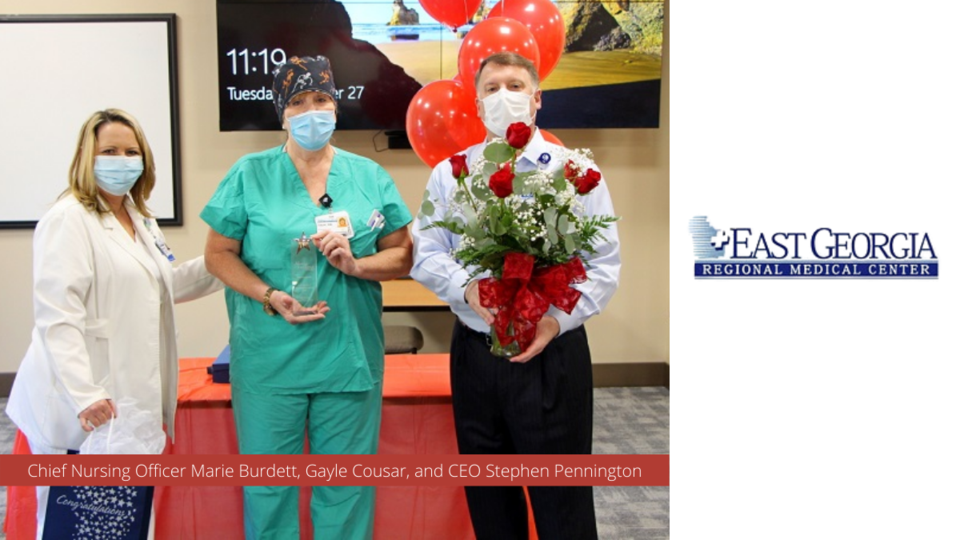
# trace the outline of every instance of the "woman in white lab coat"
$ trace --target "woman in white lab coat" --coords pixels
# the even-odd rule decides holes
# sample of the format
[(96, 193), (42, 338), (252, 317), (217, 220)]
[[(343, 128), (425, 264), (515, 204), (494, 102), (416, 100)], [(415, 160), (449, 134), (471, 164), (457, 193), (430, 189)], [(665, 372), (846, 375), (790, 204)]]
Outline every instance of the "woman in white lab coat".
[[(15, 379), (6, 412), (27, 438), (34, 454), (59, 453), (78, 449), (90, 431), (106, 423), (117, 412), (113, 402), (121, 398), (134, 398), (138, 409), (149, 411), (172, 438), (177, 397), (178, 361), (173, 304), (204, 296), (222, 288), (222, 284), (207, 272), (201, 256), (174, 267), (173, 256), (146, 204), (155, 183), (154, 157), (138, 122), (126, 112), (109, 108), (92, 115), (82, 127), (69, 175), (69, 187), (38, 223), (34, 237), (34, 325), (32, 341)], [(48, 488), (38, 488), (38, 539), (42, 533), (42, 522)]]

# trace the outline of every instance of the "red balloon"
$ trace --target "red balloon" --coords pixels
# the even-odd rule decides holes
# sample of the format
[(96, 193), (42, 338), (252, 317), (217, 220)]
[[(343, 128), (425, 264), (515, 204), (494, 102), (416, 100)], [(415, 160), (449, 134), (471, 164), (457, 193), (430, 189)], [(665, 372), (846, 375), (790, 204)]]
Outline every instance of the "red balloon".
[(455, 29), (467, 23), (477, 12), (481, 4), (482, 0), (420, 0), (420, 4), (427, 13), (434, 19)]
[(459, 73), (463, 81), (474, 81), (476, 73), (482, 61), (493, 53), (505, 51), (515, 52), (531, 60), (539, 73), (540, 69), (540, 55), (536, 41), (528, 28), (522, 23), (511, 18), (497, 17), (484, 20), (473, 27), (463, 40), (460, 47), (458, 59)]
[(556, 136), (548, 131), (541, 128), (538, 128), (543, 138), (548, 142), (555, 144), (559, 146), (565, 147), (564, 143)]
[(468, 81), (464, 80), (463, 76), (458, 72), (452, 79), (452, 80), (461, 84), (464, 88), (471, 95), (471, 99), (476, 97), (476, 89), (473, 80)]
[(412, 147), (420, 159), (431, 168), (441, 161), (472, 145), (483, 141), (486, 135), (486, 131), (478, 114), (474, 96), (461, 83), (450, 80), (438, 80), (425, 85), (414, 97), (407, 110), (406, 119), (406, 131)]
[(509, 17), (522, 23), (531, 31), (538, 45), (540, 56), (540, 67), (538, 73), (542, 81), (553, 71), (559, 61), (565, 45), (565, 25), (559, 10), (555, 4), (548, 0), (501, 0), (490, 11), (486, 18), (501, 17)]

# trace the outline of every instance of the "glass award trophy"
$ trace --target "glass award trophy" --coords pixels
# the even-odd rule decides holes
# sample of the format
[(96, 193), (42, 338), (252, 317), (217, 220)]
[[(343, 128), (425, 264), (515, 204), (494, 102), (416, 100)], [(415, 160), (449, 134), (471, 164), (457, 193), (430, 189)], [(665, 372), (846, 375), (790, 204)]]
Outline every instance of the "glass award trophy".
[(311, 239), (302, 232), (301, 237), (293, 239), (290, 251), (291, 255), (291, 296), (304, 308), (295, 314), (301, 315), (315, 312), (311, 309), (318, 303), (317, 296), (317, 251)]

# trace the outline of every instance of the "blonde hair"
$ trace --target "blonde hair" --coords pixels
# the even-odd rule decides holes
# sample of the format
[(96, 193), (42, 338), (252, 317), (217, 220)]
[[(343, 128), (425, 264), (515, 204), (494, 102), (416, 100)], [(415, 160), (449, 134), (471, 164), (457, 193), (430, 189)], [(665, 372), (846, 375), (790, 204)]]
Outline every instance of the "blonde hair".
[(129, 193), (138, 211), (146, 217), (152, 217), (146, 205), (156, 181), (154, 157), (146, 138), (137, 120), (127, 112), (117, 109), (106, 109), (94, 113), (84, 124), (80, 131), (75, 154), (69, 172), (69, 187), (60, 197), (70, 193), (88, 209), (102, 215), (111, 211), (100, 196), (93, 169), (97, 153), (98, 134), (103, 125), (116, 122), (131, 128), (140, 147), (144, 164), (143, 172)]

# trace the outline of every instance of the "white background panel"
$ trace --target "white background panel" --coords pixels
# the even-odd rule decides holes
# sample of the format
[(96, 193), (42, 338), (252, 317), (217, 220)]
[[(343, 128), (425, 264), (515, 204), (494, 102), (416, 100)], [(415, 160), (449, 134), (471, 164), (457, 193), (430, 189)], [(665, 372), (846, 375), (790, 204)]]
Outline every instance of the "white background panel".
[[(960, 148), (956, 54), (960, 49), (956, 5), (879, 2), (782, 3), (671, 3), (671, 497), (671, 537), (680, 539), (957, 538), (960, 526), (953, 515), (960, 502), (953, 487), (960, 479), (958, 431), (960, 366), (957, 263), (958, 227), (956, 207)], [(706, 215), (715, 228), (751, 227), (754, 232), (812, 232), (821, 226), (844, 232), (928, 232), (940, 264), (939, 280), (695, 280), (693, 246), (686, 224), (694, 215)]]
[(0, 23), (0, 107), (0, 221), (34, 221), (39, 219), (67, 186), (68, 173), (82, 123), (95, 111), (106, 108), (120, 108), (132, 114), (141, 124), (155, 155), (157, 183), (148, 205), (158, 218), (174, 218), (174, 183), (167, 23), (160, 21), (139, 22)]

